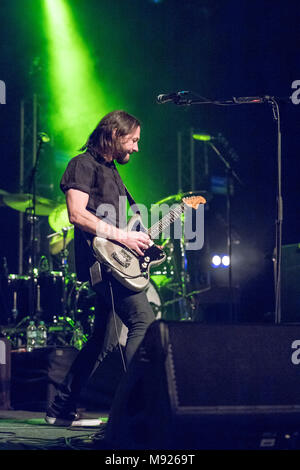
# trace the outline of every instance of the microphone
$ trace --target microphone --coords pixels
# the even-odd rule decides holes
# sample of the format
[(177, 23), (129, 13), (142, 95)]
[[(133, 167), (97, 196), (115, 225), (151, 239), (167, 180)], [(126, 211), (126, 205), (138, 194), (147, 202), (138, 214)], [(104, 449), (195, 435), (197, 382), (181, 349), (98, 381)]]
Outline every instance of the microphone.
[(178, 92), (171, 93), (165, 94), (159, 94), (156, 99), (157, 103), (162, 104), (169, 102), (172, 102), (177, 103), (181, 101), (182, 96), (190, 92), (187, 91), (182, 91)]
[(252, 104), (250, 103), (257, 104), (264, 103), (269, 101), (271, 97), (269, 96), (254, 96), (250, 97), (233, 97), (233, 99), (234, 103), (241, 104)]
[(165, 94), (159, 94), (156, 98), (157, 103), (162, 104), (169, 102), (172, 102), (178, 105), (205, 104), (225, 105), (244, 104), (255, 104), (270, 103), (274, 103), (274, 97), (266, 95), (264, 96), (254, 96), (236, 97), (232, 97), (229, 99), (215, 99), (211, 100), (197, 95), (190, 91), (181, 91)]
[(45, 133), (43, 132), (39, 132), (38, 135), (39, 140), (44, 143), (48, 143), (50, 141), (50, 137)]

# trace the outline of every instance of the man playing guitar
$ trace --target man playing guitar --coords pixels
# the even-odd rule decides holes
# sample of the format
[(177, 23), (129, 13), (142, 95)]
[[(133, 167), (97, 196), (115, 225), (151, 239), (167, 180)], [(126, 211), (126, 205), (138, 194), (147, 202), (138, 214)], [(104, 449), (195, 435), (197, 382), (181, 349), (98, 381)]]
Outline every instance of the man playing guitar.
[[(115, 165), (115, 161), (120, 164), (127, 164), (134, 152), (138, 152), (138, 144), (140, 137), (140, 123), (136, 118), (123, 111), (114, 111), (103, 117), (82, 148), (82, 153), (71, 159), (61, 180), (61, 189), (65, 193), (69, 219), (74, 226), (74, 242), (77, 279), (81, 281), (90, 281), (96, 293), (95, 318), (94, 329), (87, 342), (77, 356), (47, 411), (46, 423), (57, 425), (100, 425), (99, 420), (84, 420), (79, 418), (76, 409), (81, 390), (106, 352), (107, 346), (118, 343), (118, 335), (114, 328), (116, 318), (115, 312), (128, 329), (127, 343), (125, 349), (125, 368), (127, 367), (140, 344), (148, 327), (156, 319), (144, 290), (136, 292), (123, 285), (107, 270), (97, 262), (92, 249), (93, 238), (97, 236), (121, 243), (141, 257), (152, 241), (145, 231), (128, 231), (118, 225), (123, 214), (119, 214), (119, 197), (127, 197), (127, 192)], [(96, 216), (100, 204), (108, 204), (113, 206), (116, 216), (115, 223), (108, 223)], [(96, 280), (91, 277), (97, 271)]]

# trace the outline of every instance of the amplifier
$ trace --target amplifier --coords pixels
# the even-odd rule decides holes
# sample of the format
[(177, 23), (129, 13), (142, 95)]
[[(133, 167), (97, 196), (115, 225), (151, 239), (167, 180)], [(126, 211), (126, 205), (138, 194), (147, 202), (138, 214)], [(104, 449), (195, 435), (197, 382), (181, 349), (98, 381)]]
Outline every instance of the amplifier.
[(10, 409), (10, 396), (11, 374), (11, 345), (9, 341), (5, 338), (0, 337), (0, 409)]
[(193, 322), (168, 322), (160, 320), (151, 325), (128, 370), (114, 399), (107, 428), (107, 439), (111, 448), (132, 449), (202, 449), (243, 448), (250, 434), (281, 431), (285, 433), (300, 431), (300, 326), (260, 324), (239, 325), (235, 324), (210, 325)]

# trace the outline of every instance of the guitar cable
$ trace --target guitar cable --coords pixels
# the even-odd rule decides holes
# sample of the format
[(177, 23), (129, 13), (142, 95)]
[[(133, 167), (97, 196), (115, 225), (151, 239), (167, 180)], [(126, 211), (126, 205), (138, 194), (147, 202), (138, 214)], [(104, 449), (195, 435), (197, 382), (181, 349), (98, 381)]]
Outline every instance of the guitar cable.
[(118, 330), (118, 328), (116, 318), (116, 314), (114, 302), (114, 297), (112, 285), (110, 280), (109, 279), (109, 283), (111, 298), (112, 311), (114, 322), (115, 331), (118, 341), (118, 347), (120, 354), (124, 371), (126, 374), (127, 370), (126, 364), (122, 348), (120, 342), (120, 333)]

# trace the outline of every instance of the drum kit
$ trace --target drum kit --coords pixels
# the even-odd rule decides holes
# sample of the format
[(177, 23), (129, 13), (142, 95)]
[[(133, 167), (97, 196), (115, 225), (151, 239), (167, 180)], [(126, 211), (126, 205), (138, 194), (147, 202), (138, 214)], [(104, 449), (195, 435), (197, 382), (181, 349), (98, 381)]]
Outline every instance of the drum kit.
[[(48, 256), (41, 256), (40, 261), (36, 263), (36, 253), (31, 252), (27, 274), (9, 274), (7, 268), (2, 268), (0, 285), (1, 302), (0, 329), (3, 334), (8, 337), (17, 349), (23, 346), (26, 334), (26, 327), (30, 320), (38, 321), (43, 320), (48, 328), (48, 343), (56, 345), (70, 345), (74, 324), (80, 322), (83, 327), (86, 339), (91, 332), (94, 320), (94, 293), (87, 282), (83, 283), (78, 281), (75, 273), (69, 271), (69, 254), (68, 246), (74, 237), (74, 227), (69, 222), (66, 204), (59, 204), (49, 199), (24, 193), (12, 194), (0, 189), (0, 195), (1, 205), (27, 214), (27, 218), (33, 229), (39, 216), (46, 216), (50, 227), (53, 231), (47, 238), (50, 256), (59, 258), (59, 271), (51, 271)], [(192, 318), (191, 309), (193, 308), (192, 295), (187, 293), (188, 275), (186, 271), (186, 257), (184, 240), (180, 240), (178, 250), (172, 236), (159, 240), (167, 256), (165, 261), (155, 270), (151, 270), (151, 279), (146, 291), (148, 299), (153, 308), (156, 317), (168, 320), (186, 320)], [(170, 204), (178, 203), (187, 196), (207, 193), (204, 191), (198, 192), (179, 193), (163, 199), (155, 204)], [(31, 242), (32, 251), (36, 249), (35, 244)], [(34, 204), (34, 214), (31, 213)]]

